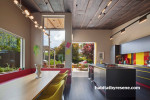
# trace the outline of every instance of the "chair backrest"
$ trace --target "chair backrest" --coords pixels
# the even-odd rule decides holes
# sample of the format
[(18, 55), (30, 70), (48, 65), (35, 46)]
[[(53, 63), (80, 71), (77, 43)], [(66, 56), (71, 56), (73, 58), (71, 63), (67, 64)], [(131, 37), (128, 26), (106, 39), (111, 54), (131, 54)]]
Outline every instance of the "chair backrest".
[(68, 74), (70, 72), (67, 70), (66, 69), (65, 74)]
[(46, 99), (43, 100), (62, 100), (62, 97), (64, 89), (64, 85), (65, 81), (63, 79), (59, 84), (57, 89), (55, 93), (50, 97)]

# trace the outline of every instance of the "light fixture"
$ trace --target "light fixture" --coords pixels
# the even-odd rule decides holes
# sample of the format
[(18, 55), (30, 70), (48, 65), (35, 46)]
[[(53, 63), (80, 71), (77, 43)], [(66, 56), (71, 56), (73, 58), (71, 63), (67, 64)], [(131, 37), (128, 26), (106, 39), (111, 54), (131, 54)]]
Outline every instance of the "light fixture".
[(139, 23), (142, 23), (146, 21), (147, 20), (147, 16), (144, 16), (139, 19)]
[(121, 30), (121, 34), (123, 34), (125, 32), (125, 28)]
[(34, 21), (34, 24), (37, 24), (37, 21)]
[(41, 29), (42, 29), (42, 26), (38, 27)]
[(103, 14), (105, 12), (106, 8), (104, 8), (102, 12)]
[(47, 35), (47, 33), (44, 33), (44, 35)]
[(43, 28), (43, 32), (47, 32), (44, 30)]
[[(31, 21), (32, 22), (34, 22), (35, 26), (35, 27), (40, 29), (44, 32), (47, 32), (41, 27), (43, 26), (41, 26), (36, 22), (38, 21), (33, 21), (34, 17), (35, 16), (30, 15), (30, 13), (27, 9), (23, 9), (22, 7), (21, 0), (20, 1), (19, 3), (18, 0), (13, 0), (14, 4), (21, 10), (24, 15), (25, 13), (25, 17), (29, 18)], [(50, 36), (48, 34), (45, 35)]]
[(16, 0), (14, 0), (14, 4), (18, 5), (19, 2)]
[(28, 15), (29, 17), (30, 13), (28, 10), (24, 10), (24, 15), (25, 13), (27, 17)]
[(101, 14), (99, 14), (98, 18), (102, 17), (101, 16)]
[(112, 0), (110, 0), (107, 6), (111, 6), (110, 5), (112, 2)]
[(36, 23), (35, 27), (37, 28), (38, 26)]
[(112, 36), (111, 38), (110, 36), (110, 40), (113, 40)]
[(29, 17), (32, 21), (34, 18), (33, 16), (29, 16)]
[(141, 17), (136, 20), (128, 25), (122, 29), (118, 31), (112, 35), (110, 36), (110, 40), (112, 40), (114, 36), (120, 33), (120, 31), (122, 35), (125, 31), (125, 29), (133, 25), (138, 22), (141, 23), (145, 22), (147, 20), (147, 16), (150, 15), (150, 12), (148, 12), (148, 13)]

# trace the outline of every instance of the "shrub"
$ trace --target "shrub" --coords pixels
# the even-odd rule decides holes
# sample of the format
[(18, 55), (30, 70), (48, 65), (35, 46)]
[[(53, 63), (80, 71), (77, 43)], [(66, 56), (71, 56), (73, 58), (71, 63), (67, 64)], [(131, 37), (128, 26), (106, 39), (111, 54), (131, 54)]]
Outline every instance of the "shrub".
[(1, 68), (0, 66), (0, 72), (4, 72), (4, 68)]
[[(54, 65), (54, 60), (52, 58), (50, 61), (50, 65)], [(62, 64), (60, 60), (59, 61), (55, 60), (55, 65), (58, 64)]]
[(84, 64), (85, 68), (88, 68), (88, 64)]
[(9, 67), (5, 67), (7, 68), (4, 68), (4, 72), (13, 71), (14, 71), (14, 69)]

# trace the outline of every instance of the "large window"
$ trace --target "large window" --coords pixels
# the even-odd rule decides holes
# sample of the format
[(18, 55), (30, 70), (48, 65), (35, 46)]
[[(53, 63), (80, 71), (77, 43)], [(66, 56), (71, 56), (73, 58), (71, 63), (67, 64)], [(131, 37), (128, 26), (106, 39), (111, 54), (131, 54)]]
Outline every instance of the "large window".
[(3, 73), (16, 70), (21, 67), (22, 67), (22, 45), (21, 47), (22, 42), (22, 38), (14, 35), (7, 31), (2, 29), (0, 29), (0, 73)]
[(44, 27), (46, 31), (45, 33), (47, 33), (43, 35), (43, 63), (44, 67), (59, 68), (60, 68), (64, 67), (65, 59), (65, 33), (64, 26), (65, 26), (64, 22), (65, 16), (63, 15), (48, 15), (50, 16), (45, 16), (44, 19), (44, 24), (43, 28)]
[(43, 41), (44, 49), (43, 53), (44, 63), (45, 66), (43, 67), (49, 67), (53, 68), (60, 64), (63, 64), (65, 60), (65, 31), (63, 30), (47, 30), (47, 34), (51, 34), (49, 35), (51, 36), (43, 35)]

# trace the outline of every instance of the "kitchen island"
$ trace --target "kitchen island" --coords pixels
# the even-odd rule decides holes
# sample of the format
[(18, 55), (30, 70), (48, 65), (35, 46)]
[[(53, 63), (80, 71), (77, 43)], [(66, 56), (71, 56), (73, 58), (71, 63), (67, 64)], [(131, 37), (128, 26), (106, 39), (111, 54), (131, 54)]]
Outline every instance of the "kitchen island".
[[(96, 87), (111, 87), (109, 88), (114, 87), (135, 87), (136, 85), (136, 69), (132, 68), (127, 68), (119, 66), (110, 65), (102, 64), (95, 64), (97, 65), (92, 64), (90, 65), (89, 66), (89, 78), (95, 83)], [(120, 99), (135, 100), (136, 94), (136, 90), (126, 89), (119, 89), (121, 90), (117, 89), (113, 90), (114, 89), (100, 89), (100, 91), (101, 91), (106, 95), (106, 99), (107, 98), (118, 100)]]

